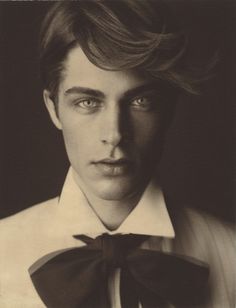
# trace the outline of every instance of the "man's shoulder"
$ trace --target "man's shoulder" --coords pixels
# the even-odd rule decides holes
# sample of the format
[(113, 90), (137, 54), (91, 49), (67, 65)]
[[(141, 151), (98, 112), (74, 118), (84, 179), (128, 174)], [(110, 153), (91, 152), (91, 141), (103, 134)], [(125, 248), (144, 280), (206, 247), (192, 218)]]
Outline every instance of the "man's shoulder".
[(180, 232), (185, 235), (190, 234), (191, 240), (195, 239), (194, 240), (202, 245), (206, 245), (208, 248), (212, 245), (217, 246), (220, 248), (225, 245), (229, 245), (233, 247), (236, 252), (235, 243), (235, 226), (231, 223), (217, 217), (201, 210), (190, 208), (186, 208), (188, 209), (184, 209), (183, 213), (180, 217), (177, 229), (182, 231)]
[(210, 271), (209, 281), (210, 295), (211, 307), (234, 307), (236, 298), (235, 297), (235, 283), (236, 273), (235, 268), (236, 252), (235, 227), (231, 224), (203, 211), (188, 208), (183, 210), (180, 214), (175, 229), (176, 233), (175, 246), (175, 252), (189, 256), (200, 260), (209, 265)]
[(34, 205), (15, 214), (0, 220), (0, 231), (2, 228), (2, 232), (4, 232), (4, 230), (17, 228), (18, 229), (22, 227), (24, 229), (38, 223), (42, 222), (46, 222), (54, 215), (56, 208), (58, 204), (58, 197), (53, 198), (40, 203)]
[(189, 209), (185, 209), (185, 214), (187, 219), (187, 223), (191, 225), (193, 230), (198, 233), (203, 234), (201, 233), (207, 234), (211, 237), (213, 237), (217, 239), (221, 239), (221, 237), (225, 237), (225, 236), (233, 241), (234, 240), (232, 236), (234, 236), (235, 232), (235, 227), (233, 224), (208, 213), (203, 211), (191, 208), (187, 208)]
[(1, 274), (0, 283), (1, 287), (0, 306), (3, 307), (17, 307), (19, 301), (22, 302), (22, 307), (41, 307), (45, 306), (41, 302), (33, 287), (28, 270), (31, 265), (40, 257), (48, 253), (48, 250), (51, 245), (53, 250), (52, 225), (58, 203), (58, 198), (54, 198), (35, 205), (31, 207), (13, 215), (3, 219), (0, 222), (0, 270)]
[(194, 255), (203, 257), (203, 259), (208, 260), (216, 257), (216, 253), (224, 264), (226, 261), (225, 254), (226, 250), (228, 255), (228, 260), (234, 261), (236, 257), (235, 225), (234, 225), (203, 211), (190, 208), (185, 208), (180, 212), (175, 221), (176, 247), (179, 248), (188, 254), (189, 253)]

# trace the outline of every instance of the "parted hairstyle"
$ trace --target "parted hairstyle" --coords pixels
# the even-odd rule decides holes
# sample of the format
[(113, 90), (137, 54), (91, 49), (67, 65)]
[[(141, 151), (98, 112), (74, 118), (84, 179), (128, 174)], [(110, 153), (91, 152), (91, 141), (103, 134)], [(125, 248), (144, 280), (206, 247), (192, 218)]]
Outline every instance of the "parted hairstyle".
[(52, 99), (56, 101), (60, 82), (63, 77), (64, 62), (70, 50), (79, 45), (87, 57), (94, 65), (106, 70), (124, 70), (133, 69), (148, 76), (169, 82), (176, 88), (185, 90), (191, 93), (197, 93), (197, 85), (202, 76), (193, 74), (185, 62), (185, 55), (188, 38), (186, 33), (180, 30), (177, 26), (167, 7), (159, 0), (80, 0), (76, 1), (61, 1), (54, 3), (47, 13), (42, 25), (40, 40), (40, 72), (44, 88), (49, 90)]

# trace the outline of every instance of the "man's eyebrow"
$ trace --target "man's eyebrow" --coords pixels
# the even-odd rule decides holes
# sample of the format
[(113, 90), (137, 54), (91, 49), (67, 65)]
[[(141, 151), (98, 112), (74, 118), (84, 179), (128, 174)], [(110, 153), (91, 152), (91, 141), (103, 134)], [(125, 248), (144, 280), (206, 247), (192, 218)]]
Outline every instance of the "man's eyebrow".
[(105, 96), (106, 95), (102, 92), (101, 91), (89, 88), (77, 86), (74, 86), (74, 87), (67, 89), (64, 93), (65, 95), (72, 94), (83, 94), (91, 96), (95, 96), (97, 97), (104, 98)]
[(138, 95), (143, 92), (148, 91), (160, 91), (161, 85), (160, 86), (159, 90), (158, 87), (158, 83), (156, 82), (152, 82), (150, 83), (146, 83), (136, 87), (132, 89), (127, 90), (122, 96), (124, 99), (127, 98), (131, 98)]
[[(161, 91), (161, 90), (163, 86), (161, 83), (155, 82), (148, 82), (150, 83), (145, 83), (141, 85), (128, 90), (126, 92), (122, 93), (122, 95), (121, 99), (128, 99), (138, 95), (143, 92), (148, 91), (157, 91), (157, 92)], [(105, 95), (102, 91), (85, 87), (75, 86), (68, 89), (64, 92), (65, 95), (74, 94), (85, 94), (85, 95), (98, 97), (104, 99)]]

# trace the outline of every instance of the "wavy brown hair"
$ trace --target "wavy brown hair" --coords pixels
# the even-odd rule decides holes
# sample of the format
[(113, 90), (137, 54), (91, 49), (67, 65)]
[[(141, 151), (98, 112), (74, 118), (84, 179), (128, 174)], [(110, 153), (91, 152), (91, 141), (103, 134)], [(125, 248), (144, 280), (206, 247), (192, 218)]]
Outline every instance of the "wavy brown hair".
[(121, 70), (134, 69), (149, 76), (169, 82), (176, 88), (183, 89), (191, 93), (198, 93), (198, 83), (206, 77), (211, 66), (197, 72), (185, 64), (185, 56), (188, 39), (187, 33), (180, 30), (167, 7), (160, 0), (87, 0), (77, 1), (60, 1), (53, 4), (45, 18), (42, 25), (40, 44), (40, 61), (41, 75), (44, 87), (50, 91), (52, 99), (56, 100), (59, 84), (63, 75), (64, 62), (69, 51), (76, 46), (80, 46), (90, 61), (98, 67), (108, 70)]

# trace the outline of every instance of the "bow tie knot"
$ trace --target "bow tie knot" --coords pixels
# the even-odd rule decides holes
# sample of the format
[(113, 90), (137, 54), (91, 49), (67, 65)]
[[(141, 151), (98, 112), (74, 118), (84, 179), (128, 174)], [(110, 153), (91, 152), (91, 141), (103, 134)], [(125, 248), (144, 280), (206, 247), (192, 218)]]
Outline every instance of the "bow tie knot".
[(99, 238), (96, 239), (101, 241), (101, 245), (104, 262), (105, 261), (109, 267), (114, 268), (123, 267), (125, 262), (125, 258), (127, 253), (122, 248), (121, 241), (120, 237), (116, 237), (106, 234), (103, 235), (98, 237)]
[(122, 268), (125, 264), (126, 258), (130, 251), (138, 247), (142, 242), (146, 240), (149, 236), (143, 235), (135, 235), (131, 234), (125, 235), (118, 234), (112, 235), (105, 233), (93, 239), (89, 237), (82, 235), (75, 235), (74, 237), (86, 243), (91, 248), (100, 250), (102, 254), (102, 258), (109, 268)]

